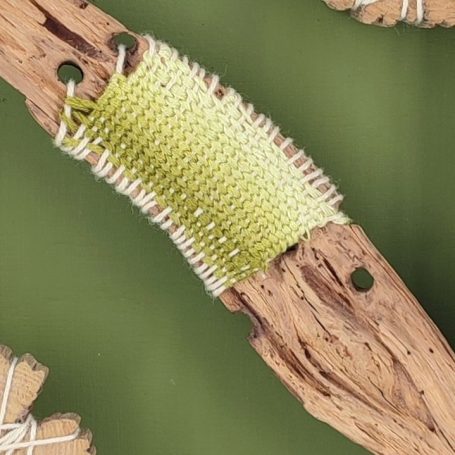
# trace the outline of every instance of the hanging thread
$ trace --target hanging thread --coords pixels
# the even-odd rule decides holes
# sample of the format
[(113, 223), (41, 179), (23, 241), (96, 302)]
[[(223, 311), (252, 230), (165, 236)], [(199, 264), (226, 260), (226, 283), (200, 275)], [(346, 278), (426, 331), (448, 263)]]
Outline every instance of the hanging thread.
[(75, 440), (79, 435), (80, 429), (70, 435), (41, 439), (37, 439), (38, 424), (30, 413), (23, 423), (4, 423), (5, 420), (15, 372), (18, 361), (16, 357), (12, 361), (6, 378), (0, 410), (0, 453), (5, 453), (5, 455), (13, 455), (16, 450), (23, 450), (27, 448), (26, 455), (33, 455), (35, 447), (65, 443)]
[[(423, 21), (424, 17), (424, 0), (416, 0), (416, 19), (415, 24), (419, 24)], [(356, 0), (352, 8), (354, 10), (376, 3), (376, 2), (380, 0)], [(409, 9), (409, 0), (403, 0), (402, 3), (401, 13), (400, 17), (400, 21), (405, 21), (407, 17)]]

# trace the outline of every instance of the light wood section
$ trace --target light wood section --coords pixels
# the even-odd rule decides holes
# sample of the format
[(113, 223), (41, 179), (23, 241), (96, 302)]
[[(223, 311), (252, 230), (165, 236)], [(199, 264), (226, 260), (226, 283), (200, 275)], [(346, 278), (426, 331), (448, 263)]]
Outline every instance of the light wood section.
[[(403, 3), (403, 0), (380, 0), (354, 10), (355, 0), (324, 0), (327, 5), (332, 8), (338, 10), (350, 10), (353, 17), (366, 24), (371, 24), (388, 27), (396, 25), (400, 20)], [(420, 24), (415, 24), (417, 17), (417, 0), (409, 0), (409, 7), (406, 21), (423, 28), (431, 28), (436, 26), (451, 27), (455, 25), (455, 0), (424, 0), (423, 4), (424, 8), (424, 19)]]
[[(31, 411), (33, 404), (42, 388), (48, 373), (48, 368), (40, 364), (28, 353), (19, 358), (14, 373), (12, 385), (7, 403), (6, 414), (4, 423), (14, 423), (23, 422)], [(73, 441), (37, 447), (33, 450), (33, 455), (80, 455), (95, 454), (97, 450), (91, 445), (92, 435), (88, 430), (81, 430), (78, 438)], [(74, 434), (79, 429), (80, 417), (75, 414), (56, 414), (39, 423), (36, 439), (45, 439)], [(0, 346), (0, 402), (2, 404), (7, 376), (14, 356), (11, 350), (5, 346)], [(26, 455), (27, 449), (14, 451), (15, 455)], [(24, 440), (28, 440), (27, 436)]]
[[(396, 274), (368, 240), (359, 227), (328, 226), (313, 233), (312, 240), (276, 259), (266, 274), (253, 277), (221, 295), (221, 299), (231, 311), (243, 311), (251, 317), (254, 329), (249, 341), (288, 388), (304, 405), (308, 411), (376, 454), (387, 455), (455, 455), (455, 366), (454, 355), (444, 338), (419, 305)], [(21, 12), (14, 0), (0, 0), (0, 74), (26, 96), (29, 109), (41, 125), (52, 135), (56, 133), (65, 90), (64, 85), (57, 81), (56, 70), (65, 60), (74, 60), (84, 70), (85, 80), (76, 87), (78, 96), (96, 97), (101, 93), (114, 69), (117, 55), (112, 45), (112, 36), (127, 29), (95, 7), (82, 0), (21, 0)], [(361, 264), (376, 278), (373, 289), (364, 293), (357, 291), (350, 282), (350, 273)], [(128, 56), (128, 69), (133, 68), (148, 45), (143, 38), (136, 35), (138, 46)], [(93, 165), (97, 157), (92, 153), (87, 160)], [(291, 155), (296, 151), (292, 146), (285, 151)], [(219, 96), (223, 96), (223, 88), (219, 87)]]
[[(253, 328), (249, 341), (287, 387), (304, 405), (311, 414), (336, 428), (350, 438), (377, 454), (388, 455), (446, 455), (455, 453), (455, 357), (446, 340), (395, 272), (369, 240), (359, 226), (332, 225), (313, 231), (311, 240), (300, 244), (297, 248), (276, 259), (265, 275), (258, 274), (227, 291), (220, 297), (231, 311), (242, 311), (251, 317)], [(368, 291), (358, 291), (351, 280), (351, 273), (359, 267), (366, 268), (374, 278), (374, 286)]]

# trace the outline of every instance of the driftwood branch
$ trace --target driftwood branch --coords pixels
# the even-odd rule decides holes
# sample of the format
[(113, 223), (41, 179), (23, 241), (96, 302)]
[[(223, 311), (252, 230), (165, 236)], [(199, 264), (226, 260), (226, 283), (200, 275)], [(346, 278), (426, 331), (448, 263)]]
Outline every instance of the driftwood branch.
[[(48, 375), (48, 369), (36, 361), (29, 353), (19, 358), (15, 371), (7, 405), (5, 419), (5, 424), (23, 422), (30, 412), (33, 404), (37, 397)], [(80, 417), (72, 413), (66, 414), (56, 414), (40, 422), (37, 429), (36, 439), (46, 439), (74, 434), (79, 429)], [(52, 445), (35, 447), (33, 451), (33, 455), (81, 455), (96, 454), (95, 448), (91, 446), (92, 434), (86, 430), (81, 432), (75, 440)], [(7, 375), (14, 357), (12, 351), (4, 346), (0, 346), (0, 404), (3, 399)], [(26, 455), (27, 449), (13, 451), (19, 455)], [(28, 436), (23, 440), (29, 440)]]
[[(455, 358), (447, 342), (393, 270), (376, 250), (358, 226), (329, 226), (313, 233), (312, 239), (276, 259), (264, 276), (258, 275), (239, 284), (221, 295), (221, 299), (231, 311), (242, 311), (249, 315), (254, 326), (250, 342), (288, 388), (314, 416), (326, 422), (373, 452), (385, 455), (455, 455)], [(113, 41), (114, 35), (127, 31), (121, 24), (84, 0), (22, 0), (20, 11), (15, 0), (0, 0), (0, 74), (25, 95), (29, 109), (41, 125), (51, 134), (55, 134), (66, 88), (57, 79), (57, 68), (67, 60), (77, 63), (84, 72), (84, 80), (77, 88), (77, 95), (85, 97), (96, 97), (101, 93), (114, 69), (117, 55)], [(360, 266), (368, 269), (375, 281), (372, 290), (360, 292), (351, 283), (351, 273)], [(133, 68), (147, 46), (144, 39), (133, 32), (138, 44), (128, 55), (128, 65)], [(97, 156), (92, 153), (87, 159), (92, 164), (96, 163)], [(295, 153), (291, 145), (287, 153)]]

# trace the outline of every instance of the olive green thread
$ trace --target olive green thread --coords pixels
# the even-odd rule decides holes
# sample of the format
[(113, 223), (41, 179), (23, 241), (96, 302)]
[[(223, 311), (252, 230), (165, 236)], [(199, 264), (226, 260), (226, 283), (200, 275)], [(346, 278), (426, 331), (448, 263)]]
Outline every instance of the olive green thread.
[(284, 152), (293, 140), (285, 139), (279, 146), (276, 140), (279, 130), (262, 114), (255, 116), (253, 107), (244, 103), (238, 93), (229, 88), (221, 98), (215, 94), (219, 79), (215, 76), (207, 83), (204, 70), (166, 45), (148, 38), (151, 46), (134, 73), (128, 76), (116, 72), (99, 100), (93, 101), (74, 97), (71, 89), (67, 98), (56, 143), (65, 151), (78, 159), (85, 159), (90, 152), (100, 157), (93, 172), (115, 186), (118, 191), (129, 196), (147, 215), (152, 210), (152, 220), (165, 229), (212, 293), (218, 295), (226, 288), (260, 270), (265, 270), (270, 261), (302, 238), (308, 238), (312, 229), (323, 226), (329, 222), (348, 223), (347, 217), (335, 207), (342, 198), (323, 174), (301, 150), (289, 159)]

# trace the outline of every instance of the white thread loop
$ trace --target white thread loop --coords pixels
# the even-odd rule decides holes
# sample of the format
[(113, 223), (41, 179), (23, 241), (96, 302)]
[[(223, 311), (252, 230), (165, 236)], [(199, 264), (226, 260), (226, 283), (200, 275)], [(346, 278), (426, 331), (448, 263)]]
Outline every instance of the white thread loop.
[(118, 58), (116, 64), (116, 72), (120, 74), (123, 74), (125, 61), (126, 57), (126, 46), (123, 44), (119, 44), (118, 49)]
[(23, 423), (4, 423), (7, 411), (7, 407), (11, 392), (15, 370), (18, 363), (18, 359), (14, 358), (11, 363), (7, 376), (0, 408), (0, 453), (5, 453), (5, 455), (13, 455), (16, 450), (27, 449), (26, 455), (33, 455), (34, 447), (70, 442), (74, 440), (79, 436), (80, 430), (78, 429), (73, 433), (69, 435), (42, 439), (36, 439), (38, 426), (36, 421), (30, 413)]
[[(417, 23), (421, 23), (423, 21), (424, 17), (424, 0), (417, 0), (417, 7), (416, 11), (417, 17)], [(405, 0), (407, 1), (409, 0)]]
[[(66, 122), (62, 121), (61, 120), (57, 134), (55, 138), (55, 144), (61, 148), (63, 140), (67, 133), (67, 127)], [(75, 90), (75, 85), (76, 85), (74, 80), (70, 80), (67, 85), (67, 96), (70, 97), (74, 96)], [(71, 107), (65, 103), (64, 108), (64, 115), (69, 118), (71, 115)]]
[(400, 20), (404, 20), (407, 16), (407, 14), (409, 6), (409, 0), (403, 0), (402, 7), (401, 11)]

